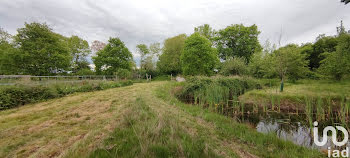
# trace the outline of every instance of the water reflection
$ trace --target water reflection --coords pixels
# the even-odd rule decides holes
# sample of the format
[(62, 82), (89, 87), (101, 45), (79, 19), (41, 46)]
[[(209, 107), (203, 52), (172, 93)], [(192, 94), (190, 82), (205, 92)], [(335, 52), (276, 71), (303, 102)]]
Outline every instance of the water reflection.
[[(278, 137), (282, 139), (291, 141), (296, 144), (310, 148), (325, 150), (329, 147), (335, 148), (335, 146), (332, 142), (330, 136), (328, 136), (327, 144), (321, 147), (317, 146), (316, 145), (313, 140), (313, 134), (310, 127), (308, 123), (300, 121), (304, 118), (297, 116), (291, 116), (279, 114), (270, 114), (268, 115), (262, 115), (256, 116), (252, 115), (244, 117), (244, 120), (255, 126), (257, 131), (263, 133), (275, 133)], [(319, 127), (319, 139), (322, 140), (322, 131), (325, 126), (331, 125), (335, 126), (335, 123), (325, 122), (321, 122), (321, 124)], [(350, 147), (350, 141), (346, 146)]]

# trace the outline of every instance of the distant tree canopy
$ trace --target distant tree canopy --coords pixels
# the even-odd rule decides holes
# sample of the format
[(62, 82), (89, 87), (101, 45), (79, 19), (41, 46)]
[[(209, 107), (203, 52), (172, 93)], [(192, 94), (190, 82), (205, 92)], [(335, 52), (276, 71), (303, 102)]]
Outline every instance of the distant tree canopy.
[(180, 59), (181, 53), (184, 47), (185, 41), (187, 36), (184, 34), (180, 34), (180, 35), (166, 39), (164, 42), (164, 45), (162, 49), (162, 53), (159, 57), (159, 61), (157, 62), (157, 66), (160, 72), (167, 74), (178, 74), (182, 72), (181, 64)]
[(214, 73), (214, 69), (216, 65), (219, 61), (217, 54), (216, 48), (212, 48), (212, 44), (211, 43), (207, 38), (203, 36), (198, 33), (194, 33), (185, 40), (185, 43), (183, 51), (181, 57), (182, 70), (184, 75), (211, 75)]
[(76, 72), (84, 68), (90, 68), (85, 66), (86, 64), (89, 65), (86, 61), (86, 57), (91, 53), (88, 42), (87, 41), (82, 39), (77, 36), (73, 36), (69, 38), (68, 39), (68, 47), (69, 51), (73, 58), (72, 64), (73, 68), (73, 72)]
[(18, 65), (17, 59), (20, 59), (19, 55), (18, 50), (19, 49), (15, 48), (13, 43), (11, 43), (12, 37), (12, 36), (1, 28), (0, 29), (0, 75), (3, 74), (16, 74), (18, 71)]
[(229, 58), (236, 57), (241, 57), (245, 58), (247, 62), (249, 62), (251, 55), (255, 52), (261, 51), (261, 46), (258, 39), (258, 35), (261, 34), (256, 25), (254, 25), (247, 27), (242, 24), (236, 24), (226, 27), (225, 29), (219, 30), (216, 37), (215, 38), (215, 42), (221, 59), (225, 60)]
[(325, 75), (328, 76), (332, 77), (334, 79), (338, 80), (342, 79), (345, 75), (349, 75), (350, 73), (350, 34), (341, 34), (338, 40), (339, 42), (336, 48), (336, 52), (328, 53), (329, 52), (324, 53), (325, 58), (321, 61), (321, 65), (319, 69), (320, 72)]
[(316, 70), (320, 65), (320, 61), (324, 59), (324, 57), (322, 54), (325, 52), (334, 52), (338, 43), (337, 38), (338, 37), (330, 36), (319, 35), (321, 36), (317, 37), (316, 42), (313, 44), (310, 43), (303, 46), (302, 47), (302, 53), (307, 55), (307, 57), (306, 59), (310, 61), (308, 67), (312, 70)]
[(119, 69), (122, 69), (131, 70), (132, 62), (133, 58), (131, 53), (122, 41), (118, 38), (110, 38), (107, 45), (101, 50), (97, 52), (97, 56), (93, 57), (93, 61), (96, 67), (96, 73), (99, 74), (109, 75), (113, 75), (117, 73)]
[(90, 64), (87, 59), (92, 51), (96, 73), (100, 75), (117, 75), (123, 78), (139, 76), (166, 74), (200, 75), (212, 75), (216, 71), (222, 75), (249, 75), (259, 78), (275, 78), (296, 80), (303, 78), (319, 79), (326, 78), (340, 80), (350, 78), (350, 53), (349, 49), (350, 41), (350, 32), (346, 29), (341, 20), (340, 25), (336, 28), (337, 34), (332, 36), (320, 35), (312, 42), (300, 45), (290, 44), (278, 48), (267, 40), (263, 49), (258, 40), (260, 32), (256, 25), (246, 26), (242, 24), (231, 25), (218, 31), (213, 30), (208, 23), (194, 28), (194, 33), (188, 37), (183, 34), (166, 39), (163, 43), (163, 47), (157, 42), (149, 45), (143, 44), (136, 45), (136, 50), (141, 56), (140, 68), (137, 67), (131, 53), (122, 41), (118, 38), (110, 38), (107, 45), (100, 41), (93, 41), (90, 48), (87, 41), (77, 36), (66, 37), (52, 31), (50, 27), (44, 23), (25, 23), (24, 27), (17, 30), (17, 34), (13, 36), (0, 28), (0, 75), (26, 74), (31, 75), (56, 75), (70, 73), (74, 75), (87, 75), (96, 74), (90, 68)]
[(215, 35), (215, 30), (212, 29), (209, 24), (205, 24), (194, 28), (194, 32), (197, 32), (203, 36), (210, 40), (213, 40), (213, 38)]
[(67, 46), (65, 37), (55, 33), (45, 24), (35, 23), (25, 23), (25, 27), (18, 29), (18, 34), (14, 38), (16, 45), (19, 46), (20, 54), (20, 58), (15, 59), (18, 63), (19, 67), (24, 74), (43, 75), (47, 75), (52, 74), (58, 71), (65, 70), (69, 69), (72, 57), (69, 53)]
[(141, 57), (140, 62), (140, 68), (141, 70), (144, 69), (145, 62), (145, 58), (147, 54), (148, 55), (150, 54), (150, 50), (148, 48), (146, 44), (138, 44), (136, 47), (138, 54), (140, 54)]

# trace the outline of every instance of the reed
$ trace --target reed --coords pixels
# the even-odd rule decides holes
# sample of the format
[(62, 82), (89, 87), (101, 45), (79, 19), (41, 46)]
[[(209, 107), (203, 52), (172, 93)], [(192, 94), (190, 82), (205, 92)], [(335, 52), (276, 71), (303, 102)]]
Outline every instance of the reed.
[(305, 112), (307, 119), (309, 123), (310, 129), (313, 125), (313, 121), (312, 116), (313, 113), (312, 102), (311, 100), (313, 100), (305, 96), (304, 100), (305, 102)]
[(323, 106), (323, 101), (321, 97), (319, 97), (318, 96), (317, 101), (316, 107), (317, 113), (316, 115), (318, 120), (325, 120), (325, 110)]

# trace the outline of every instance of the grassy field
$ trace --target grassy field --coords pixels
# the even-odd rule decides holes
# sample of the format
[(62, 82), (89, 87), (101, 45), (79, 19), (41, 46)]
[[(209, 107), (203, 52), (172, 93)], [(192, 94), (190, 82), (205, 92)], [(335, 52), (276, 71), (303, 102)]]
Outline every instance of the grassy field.
[(172, 89), (178, 84), (173, 82), (153, 82), (151, 83), (139, 83), (131, 86), (111, 89), (100, 91), (74, 94), (61, 98), (39, 103), (26, 105), (18, 108), (0, 111), (0, 157), (323, 157), (318, 151), (307, 149), (279, 139), (273, 134), (260, 134), (248, 125), (240, 124), (231, 119), (219, 114), (213, 113), (199, 107), (185, 104), (179, 101), (171, 94)]
[(297, 108), (292, 106), (298, 106), (301, 110), (305, 105), (305, 98), (312, 99), (321, 99), (325, 102), (330, 101), (332, 105), (339, 105), (340, 100), (350, 100), (350, 81), (343, 81), (339, 82), (331, 81), (309, 80), (302, 80), (295, 83), (286, 83), (283, 92), (279, 92), (279, 86), (276, 86), (259, 90), (253, 90), (248, 92), (241, 96), (240, 95), (240, 100), (245, 102), (250, 103), (261, 105), (262, 104), (271, 104), (271, 99), (276, 100), (273, 102), (280, 102), (282, 106), (288, 106), (291, 108)]

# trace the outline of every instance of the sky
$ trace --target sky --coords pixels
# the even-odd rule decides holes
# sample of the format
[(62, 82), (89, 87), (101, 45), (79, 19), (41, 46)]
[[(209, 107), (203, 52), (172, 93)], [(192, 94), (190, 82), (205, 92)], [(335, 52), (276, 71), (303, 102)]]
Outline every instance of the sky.
[(336, 34), (336, 29), (342, 19), (346, 29), (350, 29), (350, 4), (346, 5), (338, 0), (175, 0), (73, 0), (0, 0), (0, 27), (12, 34), (16, 34), (18, 28), (24, 27), (24, 22), (45, 22), (56, 32), (66, 36), (77, 35), (90, 43), (95, 40), (107, 42), (110, 37), (119, 37), (133, 53), (135, 58), (139, 58), (135, 50), (136, 45), (141, 43), (150, 44), (156, 42), (162, 43), (165, 39), (180, 34), (185, 33), (189, 35), (193, 33), (194, 27), (204, 24), (209, 24), (216, 30), (222, 29), (232, 24), (243, 24), (247, 26), (256, 24), (261, 32), (259, 39), (262, 44), (267, 40), (277, 44), (281, 35), (281, 45), (292, 43), (296, 43), (300, 44), (308, 42), (314, 42), (315, 38), (320, 34), (332, 35)]

